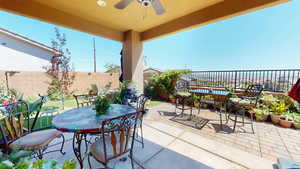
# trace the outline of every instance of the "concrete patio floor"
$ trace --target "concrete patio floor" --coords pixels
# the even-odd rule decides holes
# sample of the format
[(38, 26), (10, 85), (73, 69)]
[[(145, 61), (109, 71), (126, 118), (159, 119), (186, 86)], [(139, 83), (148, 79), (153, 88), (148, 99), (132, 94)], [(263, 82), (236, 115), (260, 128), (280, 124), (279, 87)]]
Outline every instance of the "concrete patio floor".
[[(255, 128), (256, 134), (245, 133), (239, 128), (239, 132), (230, 134), (222, 132), (216, 132), (216, 127), (212, 127), (216, 121), (211, 120), (208, 124), (201, 129), (197, 129), (177, 122), (171, 119), (174, 112), (174, 106), (168, 103), (166, 103), (152, 108), (145, 118), (144, 125), (145, 148), (143, 149), (139, 143), (136, 143), (134, 151), (134, 158), (142, 167), (136, 164), (136, 168), (157, 169), (217, 169), (240, 169), (244, 168), (255, 169), (272, 169), (275, 162), (273, 156), (266, 158), (261, 151), (264, 140), (259, 139), (262, 133), (266, 135), (272, 134), (270, 130), (258, 132), (264, 124), (270, 128), (269, 124), (265, 124), (255, 123)], [(65, 146), (66, 155), (55, 153), (47, 154), (44, 159), (55, 159), (61, 162), (67, 159), (75, 159), (72, 147), (72, 133), (64, 133), (68, 140)], [(119, 160), (115, 160), (110, 163), (110, 167), (116, 169), (124, 169), (131, 168), (129, 159), (124, 162)], [(260, 153), (256, 153), (253, 149), (256, 144), (251, 144), (252, 148), (246, 148), (249, 146), (247, 141), (252, 139), (257, 145)], [(217, 119), (214, 113), (206, 110), (201, 112), (201, 115), (208, 116), (213, 116)], [(103, 167), (92, 159), (92, 168), (96, 168)], [(286, 130), (272, 125), (280, 134)], [(88, 168), (86, 159), (83, 167)], [(246, 131), (251, 131), (246, 125), (245, 128)], [(273, 143), (272, 146), (279, 144), (282, 142)], [(55, 148), (56, 146), (50, 147)], [(82, 146), (84, 151), (84, 146)]]
[[(225, 125), (223, 130), (220, 129), (219, 117), (217, 113), (214, 112), (207, 109), (201, 109), (199, 117), (210, 120), (202, 129), (195, 128), (195, 125), (189, 121), (183, 120), (179, 118), (174, 118), (174, 105), (169, 103), (165, 103), (151, 109), (149, 113), (146, 117), (147, 121), (158, 121), (165, 124), (180, 128), (183, 130), (191, 132), (197, 135), (202, 136), (206, 138), (229, 146), (270, 160), (276, 162), (277, 157), (284, 157), (296, 161), (300, 161), (300, 130), (290, 129), (284, 128), (265, 122), (254, 122), (254, 134), (252, 133), (251, 126), (246, 124), (243, 127), (240, 123), (239, 125), (234, 133), (232, 132), (233, 124), (229, 122), (227, 125)], [(193, 110), (193, 114), (198, 115), (197, 110)], [(190, 112), (186, 112), (187, 114)]]

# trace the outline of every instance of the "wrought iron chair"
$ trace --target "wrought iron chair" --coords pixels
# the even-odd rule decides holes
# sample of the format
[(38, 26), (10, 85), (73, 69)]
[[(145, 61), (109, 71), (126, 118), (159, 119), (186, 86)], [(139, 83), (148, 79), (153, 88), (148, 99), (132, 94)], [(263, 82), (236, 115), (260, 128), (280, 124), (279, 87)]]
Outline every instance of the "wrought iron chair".
[(140, 143), (141, 143), (143, 148), (144, 148), (143, 130), (143, 117), (146, 113), (147, 110), (145, 108), (146, 103), (149, 99), (150, 98), (143, 94), (141, 95), (137, 98), (137, 105), (136, 107), (137, 111), (142, 112), (141, 116), (139, 116), (137, 123), (137, 129), (140, 129), (140, 134), (141, 140), (137, 139), (135, 140)]
[[(30, 124), (31, 119), (30, 118), (30, 113), (28, 104), (24, 101), (16, 101), (18, 102), (7, 104), (8, 105), (3, 105), (6, 111), (3, 112), (5, 116), (1, 120), (0, 126), (3, 143), (3, 148), (5, 152), (9, 152), (11, 149), (18, 148), (18, 149), (34, 151), (35, 153), (34, 157), (42, 159), (44, 154), (56, 151), (60, 151), (62, 154), (66, 154), (63, 151), (64, 142), (65, 140), (63, 134), (59, 131), (55, 129), (44, 130), (35, 132), (32, 131)], [(56, 138), (62, 138), (63, 141), (60, 149), (46, 152), (49, 144)]]
[(189, 110), (190, 110), (190, 118), (192, 115), (192, 107), (187, 105), (188, 98), (192, 95), (191, 94), (189, 91), (189, 85), (188, 81), (180, 79), (180, 80), (177, 81), (175, 87), (175, 95), (176, 99), (175, 106), (175, 113), (177, 113), (177, 109), (181, 111), (181, 115), (183, 116), (184, 115), (184, 111)]
[[(263, 89), (264, 89), (262, 85), (258, 84), (252, 84), (251, 86), (250, 84), (240, 98), (234, 98), (230, 99), (229, 107), (231, 107), (226, 111), (230, 111), (233, 113), (228, 113), (228, 117), (227, 120), (230, 120), (234, 122), (233, 131), (234, 133), (235, 131), (237, 122), (238, 123), (242, 123), (243, 125), (244, 126), (246, 122), (245, 121), (246, 112), (250, 109), (251, 109), (257, 106), (258, 100), (262, 93)], [(250, 120), (249, 124), (251, 124), (251, 128), (253, 133), (254, 133), (253, 120), (253, 116), (254, 115), (250, 114)], [(243, 121), (239, 121), (238, 118), (241, 118), (242, 120)], [(230, 117), (233, 115), (234, 117), (234, 119)]]
[(77, 108), (81, 107), (86, 106), (92, 105), (94, 103), (95, 95), (86, 95), (82, 94), (84, 95), (73, 95), (73, 96), (75, 99), (77, 104)]
[[(39, 95), (40, 98), (29, 105), (30, 118), (31, 117), (35, 115), (35, 117), (31, 127), (31, 130), (34, 131), (48, 129), (53, 127), (51, 122), (55, 114), (59, 111), (55, 109), (51, 109), (43, 111), (42, 110), (43, 105), (47, 102), (47, 98), (48, 96)], [(36, 120), (39, 119), (38, 121)], [(40, 117), (42, 118), (39, 118)]]
[(97, 161), (103, 165), (107, 169), (108, 167), (108, 163), (112, 160), (124, 155), (128, 153), (131, 160), (132, 169), (133, 167), (134, 169), (133, 152), (134, 143), (135, 139), (130, 139), (135, 137), (136, 132), (137, 120), (141, 116), (142, 112), (136, 112), (114, 118), (105, 120), (102, 122), (101, 129), (101, 138), (97, 138), (95, 142), (91, 144), (89, 153), (88, 158), (89, 167), (91, 168), (91, 164), (90, 157), (93, 157)]

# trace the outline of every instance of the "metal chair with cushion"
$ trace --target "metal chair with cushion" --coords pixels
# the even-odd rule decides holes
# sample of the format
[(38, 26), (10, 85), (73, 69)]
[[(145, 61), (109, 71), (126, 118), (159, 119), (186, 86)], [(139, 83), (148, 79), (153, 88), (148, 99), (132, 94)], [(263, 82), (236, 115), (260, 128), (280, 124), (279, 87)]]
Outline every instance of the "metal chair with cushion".
[[(239, 98), (231, 98), (230, 101), (228, 111), (232, 112), (230, 113), (232, 114), (228, 114), (228, 119), (234, 122), (233, 131), (234, 132), (236, 128), (236, 124), (238, 123), (242, 123), (244, 127), (245, 123), (246, 125), (245, 119), (246, 113), (248, 110), (253, 108), (257, 106), (258, 100), (261, 95), (263, 90), (263, 86), (259, 84), (251, 84), (253, 85), (249, 85), (246, 90), (242, 94)], [(250, 124), (251, 124), (252, 131), (254, 134), (253, 120), (253, 116), (254, 115), (250, 114), (250, 122), (247, 123)], [(241, 118), (242, 121), (238, 121), (240, 120), (237, 118)], [(230, 116), (234, 116), (234, 120), (232, 117)]]
[[(65, 154), (63, 151), (64, 142), (65, 140), (63, 134), (59, 131), (54, 129), (44, 130), (33, 132), (32, 131), (30, 124), (31, 119), (30, 118), (29, 105), (24, 101), (19, 101), (11, 104), (3, 105), (6, 110), (4, 116), (0, 119), (1, 121), (0, 125), (3, 142), (3, 148), (5, 152), (9, 152), (12, 149), (16, 148), (24, 150), (30, 150), (35, 152), (35, 157), (42, 159), (43, 155), (50, 152), (59, 151), (63, 154)], [(62, 138), (63, 140), (62, 145), (60, 149), (46, 152), (48, 146), (55, 138)]]
[(91, 144), (89, 151), (88, 160), (89, 166), (91, 169), (91, 164), (90, 157), (93, 157), (97, 161), (103, 165), (105, 169), (108, 168), (108, 163), (112, 160), (120, 157), (129, 153), (129, 158), (130, 156), (132, 168), (134, 168), (133, 153), (133, 148), (135, 139), (131, 139), (135, 137), (137, 122), (138, 118), (141, 116), (142, 112), (136, 112), (113, 118), (102, 121), (101, 130), (101, 137), (97, 138), (95, 142)]
[(177, 109), (181, 111), (181, 115), (183, 116), (184, 115), (184, 111), (189, 110), (190, 112), (190, 119), (192, 115), (192, 106), (188, 106), (188, 100), (191, 96), (191, 93), (189, 91), (189, 85), (188, 81), (181, 79), (177, 81), (175, 87), (175, 95), (176, 99), (175, 106), (175, 113), (177, 113)]

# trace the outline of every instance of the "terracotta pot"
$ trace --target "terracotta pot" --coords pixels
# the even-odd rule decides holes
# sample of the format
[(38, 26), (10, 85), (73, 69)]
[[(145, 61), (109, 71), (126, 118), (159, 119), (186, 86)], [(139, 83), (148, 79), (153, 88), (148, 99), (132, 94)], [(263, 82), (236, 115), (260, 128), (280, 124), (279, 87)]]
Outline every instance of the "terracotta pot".
[(281, 115), (279, 115), (271, 114), (271, 119), (274, 124), (279, 124), (280, 119)]
[(160, 92), (159, 95), (159, 97), (165, 100), (169, 100), (169, 98), (167, 94), (163, 92)]
[(171, 103), (175, 103), (176, 102), (176, 98), (169, 98), (169, 100)]
[(300, 122), (293, 122), (293, 126), (297, 129), (300, 129)]
[(288, 120), (285, 119), (287, 118), (281, 117), (279, 121), (279, 125), (285, 128), (290, 128), (291, 127), (293, 122)]
[(198, 102), (194, 102), (194, 107), (199, 107), (200, 105), (200, 103)]

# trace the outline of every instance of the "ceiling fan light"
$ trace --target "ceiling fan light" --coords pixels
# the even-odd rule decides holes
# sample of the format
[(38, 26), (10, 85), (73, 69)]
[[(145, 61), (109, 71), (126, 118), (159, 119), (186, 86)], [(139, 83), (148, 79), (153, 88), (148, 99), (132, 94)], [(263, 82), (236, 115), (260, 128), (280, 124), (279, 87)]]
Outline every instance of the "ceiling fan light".
[(100, 7), (102, 7), (106, 6), (106, 2), (102, 0), (98, 0), (97, 3)]
[(148, 7), (152, 5), (151, 3), (151, 0), (142, 0), (141, 4), (143, 5), (141, 6)]

